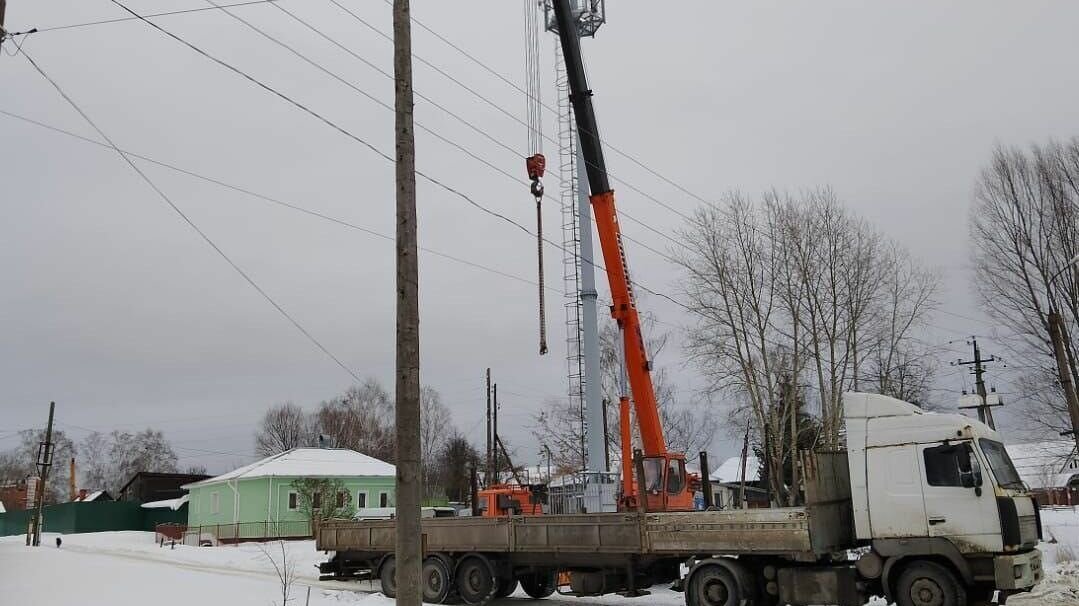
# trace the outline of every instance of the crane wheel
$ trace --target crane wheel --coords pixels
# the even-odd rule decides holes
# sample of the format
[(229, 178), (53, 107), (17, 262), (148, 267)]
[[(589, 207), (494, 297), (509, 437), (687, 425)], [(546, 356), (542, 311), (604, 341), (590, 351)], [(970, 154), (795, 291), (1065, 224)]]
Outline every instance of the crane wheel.
[(532, 599), (543, 599), (548, 597), (556, 591), (557, 587), (557, 573), (552, 570), (544, 572), (538, 572), (522, 575), (520, 578), (521, 589)]
[(384, 559), (379, 568), (379, 577), (383, 594), (390, 598), (395, 598), (397, 593), (396, 590), (396, 577), (395, 579), (396, 568), (395, 557), (389, 556)]
[(483, 603), (495, 596), (499, 584), (490, 562), (487, 558), (479, 554), (474, 554), (465, 557), (458, 563), (455, 575), (456, 585), (459, 596), (466, 604), (474, 605)]
[(967, 606), (967, 594), (963, 585), (949, 569), (939, 563), (928, 561), (919, 561), (906, 566), (898, 580), (895, 595), (896, 603), (900, 606)]

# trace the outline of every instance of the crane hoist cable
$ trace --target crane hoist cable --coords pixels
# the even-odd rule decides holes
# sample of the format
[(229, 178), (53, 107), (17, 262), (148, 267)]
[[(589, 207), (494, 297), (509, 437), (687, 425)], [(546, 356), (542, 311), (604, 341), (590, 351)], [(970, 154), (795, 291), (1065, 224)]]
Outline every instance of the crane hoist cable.
[(539, 352), (541, 356), (548, 352), (545, 304), (545, 288), (543, 254), (542, 201), (544, 190), (542, 179), (545, 173), (546, 161), (542, 151), (543, 140), (540, 65), (541, 4), (534, 0), (523, 0), (525, 16), (526, 66), (527, 144), (526, 170), (531, 183), (530, 192), (535, 199), (537, 244), (538, 279)]

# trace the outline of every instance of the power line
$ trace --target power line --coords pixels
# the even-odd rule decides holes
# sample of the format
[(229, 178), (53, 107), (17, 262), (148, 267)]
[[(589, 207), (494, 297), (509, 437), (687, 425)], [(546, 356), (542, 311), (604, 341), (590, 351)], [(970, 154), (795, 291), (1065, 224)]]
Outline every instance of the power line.
[[(394, 242), (394, 236), (316, 211), (211, 177), (125, 149), (124, 152), (130, 156), (240, 193), (364, 233), (390, 242)], [(422, 251), (451, 261), (533, 286), (537, 285), (536, 281), (447, 253), (426, 247), (419, 247)], [(107, 144), (0, 108), (0, 114), (96, 145), (111, 149)], [(548, 287), (553, 293), (557, 290)]]
[[(137, 17), (121, 17), (111, 19), (49, 27), (37, 28), (20, 32), (12, 32), (6, 35), (12, 37), (28, 35), (32, 33), (40, 33), (78, 28), (137, 20)], [(248, 1), (230, 4), (179, 10), (149, 14), (145, 17), (159, 17), (193, 13), (254, 5), (273, 3), (279, 0), (252, 0)]]
[(310, 341), (357, 381), (363, 380), (328, 349), (267, 293), (173, 202), (171, 198), (150, 179), (108, 136), (59, 85), (55, 82), (23, 48), (22, 54), (40, 75), (54, 87), (65, 100), (121, 157), (158, 195), (185, 222), (253, 288), (299, 331)]

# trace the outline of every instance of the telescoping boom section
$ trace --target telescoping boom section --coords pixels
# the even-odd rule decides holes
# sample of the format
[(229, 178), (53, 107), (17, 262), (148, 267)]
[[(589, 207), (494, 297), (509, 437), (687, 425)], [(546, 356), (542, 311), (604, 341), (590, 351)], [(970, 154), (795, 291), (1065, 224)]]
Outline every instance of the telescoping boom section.
[[(585, 74), (575, 19), (569, 0), (554, 0), (553, 6), (570, 89), (570, 96), (591, 194), (590, 198), (613, 302), (611, 312), (622, 334), (625, 368), (641, 438), (643, 486), (634, 487), (633, 474), (626, 470), (634, 465), (627, 453), (631, 452), (628, 427), (622, 426), (623, 507), (639, 506), (639, 493), (646, 495), (644, 504), (649, 511), (689, 510), (693, 508), (693, 493), (686, 474), (684, 454), (668, 452), (665, 440), (639, 315), (634, 296), (615, 203), (615, 195), (609, 184), (596, 118)], [(623, 395), (621, 407), (629, 405)]]

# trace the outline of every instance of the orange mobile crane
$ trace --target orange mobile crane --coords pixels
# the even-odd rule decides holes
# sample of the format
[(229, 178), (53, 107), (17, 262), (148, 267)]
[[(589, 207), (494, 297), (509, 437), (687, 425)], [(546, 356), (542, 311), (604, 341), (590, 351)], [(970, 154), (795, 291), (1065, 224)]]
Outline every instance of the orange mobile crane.
[[(554, 0), (553, 6), (570, 88), (570, 96), (591, 194), (590, 198), (613, 302), (610, 311), (622, 334), (625, 368), (640, 433), (642, 450), (639, 461), (634, 455), (630, 414), (631, 398), (627, 393), (620, 396), (620, 411), (622, 474), (620, 510), (637, 510), (640, 505), (640, 488), (634, 474), (643, 476), (644, 507), (649, 511), (690, 511), (694, 509), (694, 494), (700, 479), (687, 473), (684, 453), (669, 452), (666, 444), (639, 315), (633, 293), (613, 192), (609, 183), (594, 110), (584, 71), (579, 38), (571, 9), (565, 0)], [(538, 515), (543, 510), (536, 506), (536, 488), (498, 484), (479, 492), (484, 516), (493, 517), (515, 514)], [(526, 159), (534, 195), (542, 195), (536, 184), (543, 173), (545, 163), (541, 154)], [(496, 506), (500, 502), (508, 506)]]
[(644, 487), (635, 486), (630, 420), (630, 397), (624, 393), (620, 399), (622, 466), (622, 509), (636, 508), (643, 492), (647, 511), (685, 511), (694, 509), (692, 482), (686, 471), (685, 454), (668, 452), (665, 440), (639, 316), (633, 292), (612, 189), (609, 182), (595, 114), (585, 74), (576, 24), (567, 0), (554, 0), (553, 7), (564, 58), (572, 105), (591, 194), (590, 198), (613, 302), (611, 313), (622, 333), (625, 368), (640, 431), (642, 454), (640, 465)]

